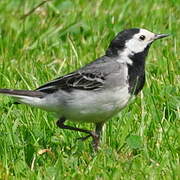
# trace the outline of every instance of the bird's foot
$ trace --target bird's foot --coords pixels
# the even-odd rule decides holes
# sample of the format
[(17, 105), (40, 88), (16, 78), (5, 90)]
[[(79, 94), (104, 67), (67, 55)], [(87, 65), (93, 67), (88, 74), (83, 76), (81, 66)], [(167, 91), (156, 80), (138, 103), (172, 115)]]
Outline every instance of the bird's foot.
[(85, 141), (86, 140), (90, 137), (92, 137), (93, 138), (92, 145), (95, 151), (97, 151), (99, 146), (99, 140), (100, 138), (98, 134), (94, 132), (92, 132), (88, 135), (83, 137), (77, 138), (77, 140)]

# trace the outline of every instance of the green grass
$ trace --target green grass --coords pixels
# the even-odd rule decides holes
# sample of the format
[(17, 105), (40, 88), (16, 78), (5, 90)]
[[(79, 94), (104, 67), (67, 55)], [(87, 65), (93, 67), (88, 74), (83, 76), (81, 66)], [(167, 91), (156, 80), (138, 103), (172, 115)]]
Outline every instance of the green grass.
[[(103, 54), (111, 39), (120, 31), (126, 28), (137, 27), (145, 28), (157, 33), (171, 33), (171, 37), (155, 42), (150, 50), (146, 65), (146, 85), (135, 101), (108, 122), (104, 130), (100, 152), (93, 153), (89, 140), (83, 143), (75, 140), (83, 134), (59, 129), (55, 123), (57, 119), (50, 113), (23, 105), (13, 105), (11, 98), (0, 95), (0, 179), (108, 179), (180, 179), (180, 73), (180, 48), (179, 34), (180, 21), (179, 17), (180, 11), (179, 2), (174, 0), (169, 1), (157, 0), (111, 0), (87, 1), (83, 0), (69, 1), (55, 0), (46, 4), (24, 20), (19, 19), (22, 15), (42, 1), (5, 0), (0, 2), (0, 88), (33, 89), (54, 78), (70, 72), (88, 63)], [(75, 126), (93, 129), (93, 124), (79, 124)], [(37, 153), (44, 149), (49, 149), (49, 152)], [(68, 124), (76, 125), (70, 122)]]

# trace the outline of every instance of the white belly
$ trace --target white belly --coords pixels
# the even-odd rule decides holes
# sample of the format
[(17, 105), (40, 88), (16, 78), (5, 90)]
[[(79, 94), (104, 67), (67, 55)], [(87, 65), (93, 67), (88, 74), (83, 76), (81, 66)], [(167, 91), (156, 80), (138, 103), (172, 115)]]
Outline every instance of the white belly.
[(72, 121), (87, 122), (100, 122), (105, 121), (109, 119), (114, 115), (118, 113), (120, 110), (126, 106), (130, 98), (130, 94), (128, 92), (128, 87), (125, 87), (120, 89), (118, 88), (114, 89), (114, 91), (110, 91), (98, 92), (97, 90), (97, 93), (91, 92), (83, 91), (74, 91), (72, 97), (75, 97), (74, 98), (67, 100), (65, 107), (63, 107), (61, 112), (59, 112), (59, 115), (63, 115), (68, 119)]

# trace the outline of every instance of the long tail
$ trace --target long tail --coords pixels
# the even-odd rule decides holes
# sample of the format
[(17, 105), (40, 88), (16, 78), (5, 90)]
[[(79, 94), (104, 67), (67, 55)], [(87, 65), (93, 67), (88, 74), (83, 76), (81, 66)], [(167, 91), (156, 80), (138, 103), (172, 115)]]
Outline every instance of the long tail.
[(27, 104), (32, 105), (38, 105), (43, 97), (47, 94), (46, 93), (38, 91), (26, 90), (22, 90), (6, 89), (0, 89), (0, 94), (4, 94), (8, 96), (14, 97), (18, 102)]

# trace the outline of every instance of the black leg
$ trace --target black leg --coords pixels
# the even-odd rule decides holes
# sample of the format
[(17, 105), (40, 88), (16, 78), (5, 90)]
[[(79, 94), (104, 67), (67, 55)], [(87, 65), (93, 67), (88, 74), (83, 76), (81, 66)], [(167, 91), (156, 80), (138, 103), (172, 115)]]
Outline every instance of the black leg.
[(57, 125), (59, 128), (71, 130), (76, 131), (83, 132), (89, 134), (91, 136), (96, 136), (96, 133), (92, 131), (84, 129), (74, 127), (66, 125), (63, 123), (67, 120), (63, 117), (61, 118), (57, 121)]
[(93, 131), (88, 130), (74, 127), (70, 126), (64, 124), (66, 120), (64, 117), (62, 117), (57, 121), (57, 125), (59, 128), (66, 129), (76, 131), (87, 133), (88, 135), (84, 137), (80, 138), (77, 139), (85, 140), (90, 137), (94, 138), (93, 139), (93, 146), (95, 150), (98, 150), (100, 136), (103, 125), (103, 123), (100, 123), (96, 124), (96, 128), (95, 132)]
[(98, 150), (100, 139), (101, 134), (103, 126), (104, 123), (97, 123), (96, 126), (95, 133), (97, 134), (97, 138), (93, 138), (93, 146), (96, 151)]

